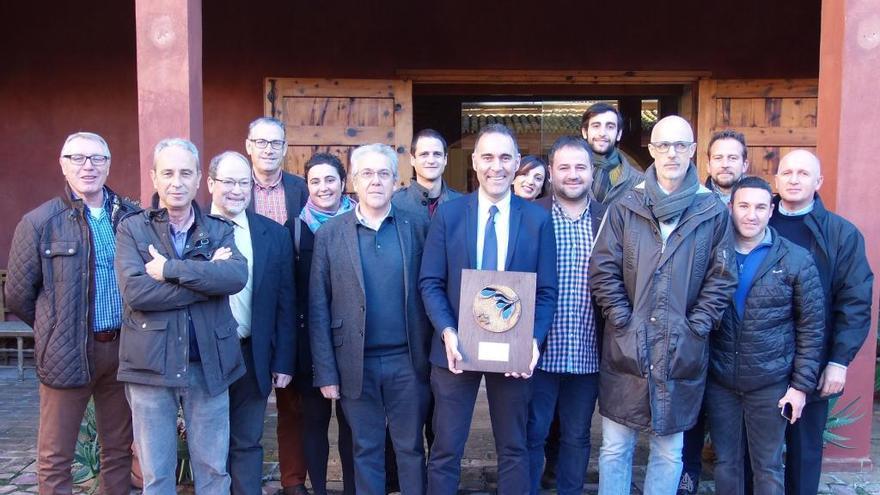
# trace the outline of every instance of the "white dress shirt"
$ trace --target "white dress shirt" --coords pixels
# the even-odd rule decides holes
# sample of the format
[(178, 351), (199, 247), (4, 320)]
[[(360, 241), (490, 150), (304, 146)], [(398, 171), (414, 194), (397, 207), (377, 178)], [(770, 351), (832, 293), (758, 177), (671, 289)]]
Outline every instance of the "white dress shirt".
[[(247, 260), (248, 274), (248, 279), (245, 287), (236, 294), (229, 296), (230, 307), (238, 326), (237, 330), (239, 338), (245, 338), (251, 335), (252, 298), (253, 286), (253, 252), (252, 241), (249, 229), (249, 223), (244, 210), (238, 216), (229, 219), (234, 225), (234, 237), (236, 247)], [(219, 211), (212, 205), (211, 213), (220, 215)]]
[[(511, 194), (509, 191), (505, 197), (495, 203), (479, 188), (478, 197), (477, 238), (476, 248), (477, 264), (478, 269), (489, 269), (493, 270), (504, 271), (506, 262), (510, 233), (510, 212)], [(483, 248), (485, 240), (485, 232), (486, 224), (490, 215), (489, 210), (493, 204), (497, 207), (498, 211), (495, 215), (494, 219), (498, 253), (498, 267), (482, 267)]]

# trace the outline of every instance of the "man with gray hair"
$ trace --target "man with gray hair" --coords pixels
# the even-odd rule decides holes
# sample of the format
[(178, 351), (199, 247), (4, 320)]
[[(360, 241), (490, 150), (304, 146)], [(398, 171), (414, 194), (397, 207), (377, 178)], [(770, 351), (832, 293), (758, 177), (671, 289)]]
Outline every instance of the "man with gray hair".
[(117, 239), (116, 269), (126, 316), (123, 322), (119, 355), (119, 380), (126, 382), (126, 393), (131, 409), (135, 445), (143, 473), (143, 494), (176, 494), (177, 410), (183, 408), (196, 493), (229, 493), (231, 480), (226, 468), (229, 443), (229, 386), (245, 373), (237, 331), (239, 326), (232, 313), (228, 297), (244, 289), (248, 278), (247, 261), (236, 248), (232, 223), (221, 217), (202, 213), (194, 200), (201, 177), (197, 150), (191, 142), (181, 139), (167, 139), (157, 143), (150, 175), (157, 193), (153, 206), (121, 222)]
[(245, 210), (251, 199), (252, 172), (248, 159), (235, 151), (225, 151), (210, 161), (207, 184), (211, 197), (211, 212), (229, 220), (233, 226), (236, 247), (248, 261), (248, 281), (244, 289), (230, 297), (230, 307), (238, 325), (237, 332), (246, 366), (246, 374), (230, 385), (230, 430), (229, 469), (232, 480), (232, 493), (258, 495), (262, 493), (263, 450), (261, 444), (267, 399), (273, 387), (284, 388), (292, 381), (295, 354), (293, 250), (290, 236), (285, 228), (268, 218)]
[(39, 380), (40, 414), (37, 454), (39, 493), (72, 493), (71, 467), (80, 424), (89, 399), (94, 398), (98, 433), (101, 439), (101, 462), (100, 483), (105, 493), (120, 494), (130, 492), (131, 449), (132, 433), (129, 407), (124, 394), (124, 385), (117, 380), (119, 333), (122, 317), (122, 303), (114, 269), (116, 229), (121, 218), (136, 211), (137, 207), (121, 198), (105, 185), (111, 166), (110, 149), (101, 136), (86, 131), (69, 135), (61, 150), (59, 161), (66, 183), (63, 192), (25, 215), (16, 228), (9, 257), (6, 302), (11, 311), (34, 330), (36, 367)]
[(315, 377), (314, 384), (327, 399), (340, 399), (353, 436), (356, 490), (358, 494), (385, 495), (385, 430), (388, 426), (395, 450), (402, 493), (419, 495), (425, 492), (426, 478), (422, 430), (426, 416), (430, 392), (428, 382), (428, 348), (431, 330), (417, 286), (421, 255), (428, 225), (422, 215), (393, 207), (391, 202), (398, 165), (396, 152), (387, 145), (374, 144), (358, 147), (351, 155), (352, 173), (359, 202), (354, 210), (330, 219), (316, 232), (310, 284), (309, 324)]

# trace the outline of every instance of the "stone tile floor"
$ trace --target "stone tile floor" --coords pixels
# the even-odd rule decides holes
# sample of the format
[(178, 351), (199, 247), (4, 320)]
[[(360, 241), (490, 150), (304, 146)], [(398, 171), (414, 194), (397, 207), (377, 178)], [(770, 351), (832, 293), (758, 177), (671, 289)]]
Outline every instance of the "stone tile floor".
[[(15, 369), (0, 368), (0, 472), (0, 495), (37, 493), (35, 451), (39, 405), (36, 380), (32, 369), (27, 369), (24, 381), (18, 381)], [(492, 493), (496, 482), (494, 445), (484, 394), (482, 390), (476, 409), (469, 441), (466, 448), (460, 493), (473, 494)], [(838, 495), (851, 495), (880, 494), (880, 470), (876, 469), (866, 473), (824, 473), (820, 493)], [(274, 398), (270, 398), (270, 404), (266, 416), (264, 445), (266, 453), (264, 494), (274, 494), (279, 488), (275, 431), (276, 417)], [(598, 415), (593, 418), (593, 446), (584, 493), (595, 494), (598, 488), (597, 455), (600, 441)], [(635, 469), (633, 493), (641, 493), (647, 452), (645, 442), (640, 442), (635, 457)], [(872, 456), (876, 464), (880, 458), (880, 402), (874, 404)], [(328, 469), (329, 487), (332, 493), (341, 493), (341, 471), (337, 457), (332, 457)], [(705, 480), (700, 487), (700, 493), (714, 493), (712, 480)], [(87, 493), (91, 487), (88, 483), (77, 487), (76, 493)], [(192, 487), (182, 487), (178, 493), (193, 493)], [(331, 422), (331, 438), (335, 438), (335, 422)], [(132, 494), (140, 493), (133, 489)]]

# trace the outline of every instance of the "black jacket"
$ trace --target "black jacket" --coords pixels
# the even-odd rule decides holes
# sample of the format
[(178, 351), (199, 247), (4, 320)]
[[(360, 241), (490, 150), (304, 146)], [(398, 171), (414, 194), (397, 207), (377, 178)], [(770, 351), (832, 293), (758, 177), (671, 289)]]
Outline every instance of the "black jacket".
[(717, 331), (711, 332), (710, 353), (710, 373), (713, 379), (724, 386), (742, 392), (750, 392), (788, 379), (791, 387), (809, 394), (816, 388), (823, 345), (824, 318), (822, 289), (815, 264), (807, 251), (784, 238), (771, 228), (772, 244), (756, 274), (746, 298), (743, 318), (740, 319), (733, 302), (726, 310)]
[[(870, 330), (873, 274), (866, 258), (864, 237), (854, 225), (842, 217), (827, 210), (817, 193), (813, 210), (806, 215), (805, 222), (812, 234), (813, 241), (809, 250), (815, 261), (823, 289), (826, 327), (824, 348), (820, 361), (820, 374), (829, 361), (848, 366), (861, 347)], [(772, 227), (780, 214), (778, 210), (779, 196), (774, 197), (775, 213), (769, 222)]]

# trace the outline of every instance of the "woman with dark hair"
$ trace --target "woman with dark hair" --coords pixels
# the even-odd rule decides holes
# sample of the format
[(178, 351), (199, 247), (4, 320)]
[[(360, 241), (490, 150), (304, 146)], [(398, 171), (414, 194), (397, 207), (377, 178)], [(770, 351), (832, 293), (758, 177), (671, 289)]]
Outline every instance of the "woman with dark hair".
[(526, 200), (531, 201), (541, 198), (546, 194), (549, 183), (547, 179), (548, 173), (548, 168), (546, 163), (541, 157), (533, 155), (527, 155), (522, 157), (519, 169), (516, 173), (512, 186), (514, 194)]
[[(327, 153), (317, 153), (310, 158), (304, 167), (309, 196), (296, 224), (294, 237), (297, 311), (297, 364), (294, 384), (302, 399), (302, 443), (312, 490), (315, 495), (326, 495), (326, 477), (329, 452), (328, 429), (334, 402), (324, 398), (318, 389), (313, 387), (312, 359), (308, 328), (309, 281), (315, 232), (329, 219), (355, 208), (356, 202), (344, 194), (346, 171), (340, 160), (334, 155)], [(336, 406), (336, 412), (339, 434), (338, 447), (343, 470), (344, 494), (354, 494), (354, 468), (352, 458), (351, 430), (340, 407)]]

